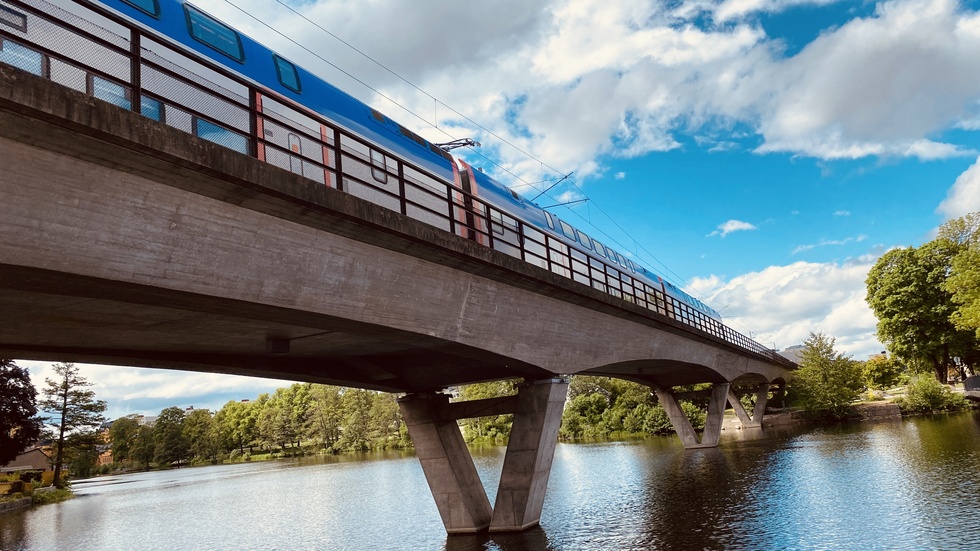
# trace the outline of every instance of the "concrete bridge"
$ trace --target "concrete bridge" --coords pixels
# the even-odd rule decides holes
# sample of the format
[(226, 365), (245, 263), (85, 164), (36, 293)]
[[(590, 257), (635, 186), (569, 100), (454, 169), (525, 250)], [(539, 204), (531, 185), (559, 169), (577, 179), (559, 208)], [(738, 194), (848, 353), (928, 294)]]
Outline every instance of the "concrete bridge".
[[(447, 530), (451, 533), (484, 530), (520, 530), (539, 522), (569, 375), (583, 373), (621, 377), (649, 385), (664, 405), (686, 447), (716, 446), (727, 400), (747, 425), (760, 423), (771, 384), (781, 386), (794, 366), (757, 347), (745, 346), (459, 236), (25, 72), (0, 64), (0, 306), (8, 318), (0, 327), (0, 356), (26, 359), (85, 362), (204, 371), (343, 385), (403, 393), (400, 406)], [(455, 422), (460, 417), (515, 412), (515, 420), (495, 505), (491, 508)], [(441, 391), (449, 386), (505, 378), (524, 378), (515, 398), (453, 404)], [(698, 436), (679, 409), (674, 386), (711, 382), (707, 429)], [(754, 416), (742, 410), (735, 389), (757, 394)]]

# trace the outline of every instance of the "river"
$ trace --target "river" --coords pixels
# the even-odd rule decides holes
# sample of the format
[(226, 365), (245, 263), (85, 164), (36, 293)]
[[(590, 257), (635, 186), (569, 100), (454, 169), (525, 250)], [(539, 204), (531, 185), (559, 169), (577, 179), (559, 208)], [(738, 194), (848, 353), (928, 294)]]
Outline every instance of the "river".
[[(436, 550), (746, 549), (750, 550), (783, 549), (980, 549), (980, 413), (972, 413), (787, 432), (726, 431), (719, 449), (684, 451), (676, 438), (558, 445), (540, 528), (513, 535), (446, 536), (417, 460), (410, 454), (371, 454), (324, 457), (141, 473), (75, 482), (76, 499), (0, 516), (0, 550), (287, 550), (300, 549), (349, 550), (389, 549)], [(474, 450), (476, 465), (493, 501), (504, 449)]]

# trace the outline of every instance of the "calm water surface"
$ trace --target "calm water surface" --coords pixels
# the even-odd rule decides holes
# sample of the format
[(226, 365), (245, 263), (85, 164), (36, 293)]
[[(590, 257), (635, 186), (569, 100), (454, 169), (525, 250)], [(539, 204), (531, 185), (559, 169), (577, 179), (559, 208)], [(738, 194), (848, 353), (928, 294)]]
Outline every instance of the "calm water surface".
[[(718, 449), (685, 452), (675, 437), (600, 444), (559, 444), (540, 528), (517, 535), (446, 536), (417, 460), (412, 455), (378, 454), (223, 466), (136, 474), (75, 483), (77, 499), (0, 516), (0, 547), (4, 550), (78, 550), (351, 549), (518, 550), (557, 549), (980, 549), (980, 415), (975, 413), (791, 433), (726, 432)], [(492, 503), (504, 452), (496, 448), (473, 452)]]

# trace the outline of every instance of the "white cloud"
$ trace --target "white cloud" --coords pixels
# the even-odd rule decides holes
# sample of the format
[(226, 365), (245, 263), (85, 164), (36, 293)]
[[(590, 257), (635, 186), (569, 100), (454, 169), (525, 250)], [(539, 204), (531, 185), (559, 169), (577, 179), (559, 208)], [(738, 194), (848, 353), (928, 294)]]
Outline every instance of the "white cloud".
[[(239, 376), (131, 367), (113, 366), (77, 363), (82, 377), (91, 383), (96, 399), (107, 401), (106, 417), (112, 419), (132, 413), (156, 415), (164, 408), (172, 406), (217, 410), (229, 400), (254, 399), (261, 393), (272, 392), (278, 387), (289, 386), (292, 382)], [(18, 365), (29, 369), (32, 382), (40, 393), (45, 386), (45, 379), (55, 377), (51, 362), (18, 360)]]
[(759, 342), (780, 348), (802, 343), (811, 332), (822, 332), (837, 339), (838, 349), (854, 355), (855, 359), (866, 359), (867, 355), (883, 350), (875, 335), (876, 319), (864, 299), (866, 295), (865, 279), (876, 258), (865, 256), (840, 263), (813, 263), (799, 262), (784, 266), (771, 266), (763, 270), (742, 275), (726, 281), (716, 276), (696, 280), (689, 285), (706, 296), (709, 302), (724, 313), (726, 324), (746, 334), (750, 331)]
[(614, 177), (617, 180), (621, 180), (625, 179), (626, 175), (626, 173), (624, 172), (617, 172)]
[(732, 219), (718, 226), (716, 230), (708, 234), (706, 237), (710, 237), (718, 235), (722, 238), (726, 237), (730, 233), (738, 231), (744, 231), (757, 230), (756, 226), (750, 223)]
[(837, 210), (839, 211), (835, 211), (833, 215), (839, 217), (843, 217), (850, 216), (852, 212), (845, 210)]
[(976, 162), (960, 175), (948, 191), (946, 197), (936, 210), (947, 220), (957, 218), (969, 213), (980, 211), (980, 157)]
[(724, 22), (760, 12), (775, 13), (783, 11), (793, 6), (808, 5), (823, 5), (833, 3), (839, 0), (724, 0), (713, 10), (715, 21)]
[(843, 246), (852, 243), (859, 243), (865, 241), (868, 236), (863, 234), (855, 237), (850, 237), (838, 240), (833, 240), (821, 239), (818, 243), (812, 244), (800, 245), (794, 248), (791, 254), (793, 255), (820, 247), (831, 246)]

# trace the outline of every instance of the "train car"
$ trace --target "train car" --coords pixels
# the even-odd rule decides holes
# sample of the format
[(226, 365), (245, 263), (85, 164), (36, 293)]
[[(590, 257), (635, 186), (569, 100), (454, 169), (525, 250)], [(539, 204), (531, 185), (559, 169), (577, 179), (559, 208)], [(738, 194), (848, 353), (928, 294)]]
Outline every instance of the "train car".
[[(132, 68), (121, 54), (124, 45), (116, 45), (98, 24), (72, 23), (86, 36), (105, 42), (105, 54), (79, 47), (69, 53), (96, 70), (86, 75), (84, 89), (92, 95), (207, 139), (397, 210), (400, 206), (395, 194), (384, 189), (392, 179), (409, 179), (418, 187), (408, 208), (401, 197), (402, 212), (536, 264), (623, 299), (645, 302), (645, 306), (690, 323), (690, 314), (648, 291), (652, 288), (718, 322), (719, 313), (651, 271), (524, 198), (490, 176), (453, 157), (449, 153), (192, 4), (181, 0), (77, 0), (78, 4), (121, 18), (148, 37), (134, 45), (156, 56), (152, 64), (141, 68), (137, 100), (121, 75)], [(17, 10), (17, 2), (0, 0), (0, 61), (56, 80), (52, 55), (67, 47), (49, 32), (28, 30), (28, 15)], [(51, 2), (65, 12), (57, 17), (70, 18), (78, 11), (69, 0), (18, 0), (35, 8), (32, 25), (52, 15)], [(449, 198), (454, 213), (448, 222), (434, 215), (438, 202)], [(3, 31), (12, 29), (15, 39), (35, 40), (37, 49), (3, 38)], [(168, 60), (167, 48), (188, 55), (191, 60)], [(590, 266), (602, 266), (602, 279), (590, 278)], [(560, 242), (559, 260), (548, 249)], [(255, 91), (241, 92), (240, 80)], [(276, 121), (289, 119), (295, 124), (291, 128)], [(189, 84), (174, 85), (174, 75)], [(551, 238), (534, 238), (534, 231)], [(341, 169), (340, 158), (350, 165)], [(309, 116), (323, 118), (330, 126)]]

